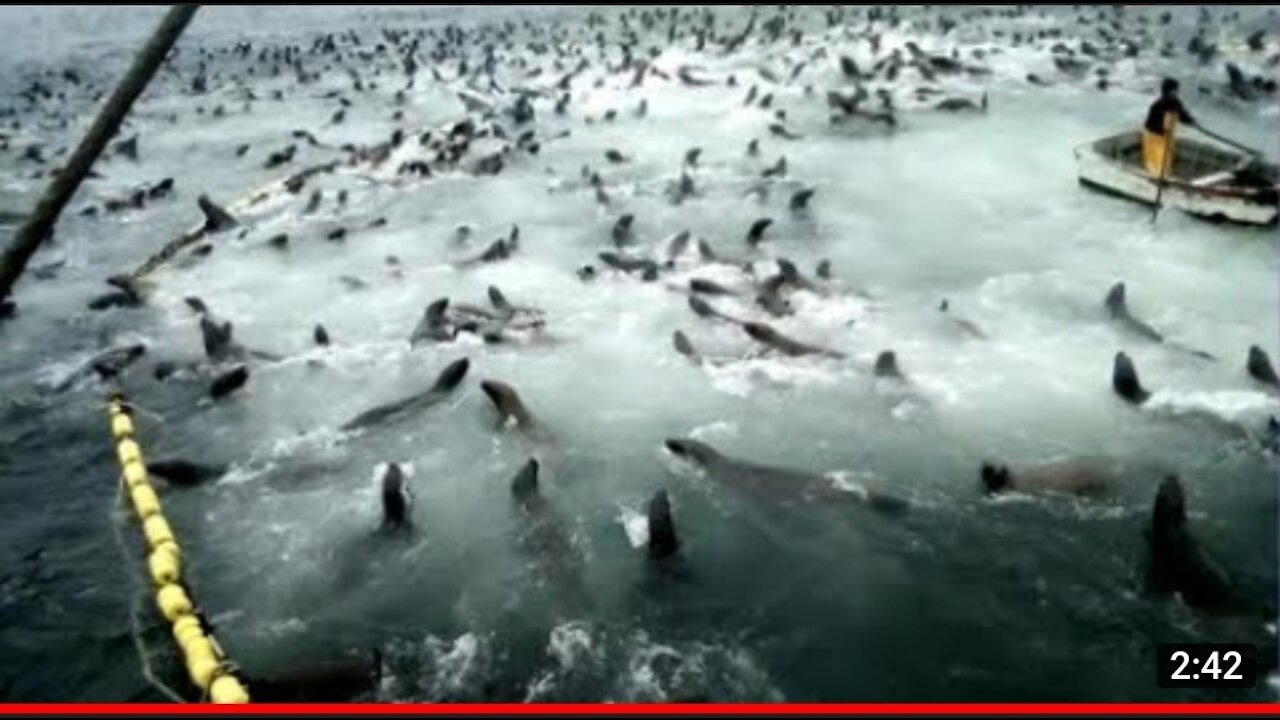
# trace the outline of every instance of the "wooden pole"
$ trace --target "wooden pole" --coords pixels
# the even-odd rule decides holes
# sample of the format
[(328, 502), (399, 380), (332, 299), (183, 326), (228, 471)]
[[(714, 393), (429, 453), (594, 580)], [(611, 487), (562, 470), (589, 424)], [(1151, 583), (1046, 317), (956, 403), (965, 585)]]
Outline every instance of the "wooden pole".
[(0, 259), (0, 302), (6, 299), (31, 258), (44, 240), (49, 237), (62, 211), (73, 196), (110, 140), (114, 137), (133, 104), (149, 83), (200, 6), (196, 4), (178, 4), (171, 7), (146, 44), (134, 59), (132, 64), (65, 165), (57, 171), (31, 214), (16, 232), (8, 248)]
[(1165, 150), (1162, 160), (1162, 165), (1161, 174), (1158, 180), (1158, 188), (1152, 218), (1152, 223), (1156, 222), (1161, 206), (1161, 201), (1163, 192), (1166, 185), (1166, 179), (1171, 163), (1174, 151), (1175, 137), (1175, 127), (1170, 127), (1166, 133)]

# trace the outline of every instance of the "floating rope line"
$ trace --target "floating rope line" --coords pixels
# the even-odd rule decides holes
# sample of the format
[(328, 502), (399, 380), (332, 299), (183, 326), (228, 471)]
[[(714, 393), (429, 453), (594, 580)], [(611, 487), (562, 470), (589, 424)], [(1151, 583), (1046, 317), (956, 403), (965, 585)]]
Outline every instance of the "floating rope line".
[[(158, 496), (151, 485), (139, 445), (134, 439), (134, 425), (122, 394), (114, 393), (109, 402), (112, 434), (116, 443), (117, 456), (122, 469), (120, 495), (128, 493), (148, 546), (148, 569), (155, 586), (155, 598), (158, 609), (171, 626), (174, 639), (180, 649), (189, 678), (200, 691), (202, 700), (222, 704), (250, 702), (248, 692), (197, 610), (181, 576), (181, 552), (168, 521), (164, 517)], [(133, 612), (135, 640), (147, 679), (168, 694), (173, 691), (156, 680), (138, 636), (137, 615)]]

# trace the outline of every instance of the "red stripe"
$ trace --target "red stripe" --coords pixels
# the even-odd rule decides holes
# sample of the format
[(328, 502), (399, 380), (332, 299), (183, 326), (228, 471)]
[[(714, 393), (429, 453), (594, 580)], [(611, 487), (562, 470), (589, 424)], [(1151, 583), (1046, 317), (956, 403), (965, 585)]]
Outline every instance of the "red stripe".
[(276, 704), (272, 705), (76, 704), (0, 704), (0, 714), (133, 715), (178, 714), (204, 715), (219, 714), (304, 714), (437, 715), (577, 715), (586, 714), (641, 715), (681, 714), (722, 715), (762, 714), (779, 715), (846, 715), (869, 714), (906, 715), (1134, 715), (1153, 716), (1176, 715), (1270, 715), (1280, 713), (1280, 705), (1259, 703), (1240, 704), (1094, 703), (1070, 704), (1046, 703), (927, 704), (913, 703), (828, 704), (414, 704)]

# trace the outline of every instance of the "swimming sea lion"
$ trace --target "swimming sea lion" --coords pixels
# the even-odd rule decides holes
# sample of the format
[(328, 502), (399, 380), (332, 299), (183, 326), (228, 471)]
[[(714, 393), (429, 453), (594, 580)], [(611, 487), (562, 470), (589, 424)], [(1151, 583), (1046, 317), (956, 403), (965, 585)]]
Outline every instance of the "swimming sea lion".
[(457, 331), (449, 325), (447, 314), (449, 303), (448, 298), (440, 298), (431, 303), (425, 308), (423, 317), (415, 327), (410, 336), (410, 345), (415, 346), (426, 341), (447, 342), (453, 340)]
[(412, 412), (421, 411), (440, 403), (448, 397), (464, 378), (469, 368), (469, 359), (463, 358), (453, 362), (442, 371), (433, 385), (428, 390), (397, 401), (377, 406), (360, 414), (340, 427), (344, 431), (363, 429), (402, 417)]
[(1118, 352), (1114, 358), (1112, 384), (1114, 391), (1122, 398), (1133, 405), (1141, 405), (1150, 397), (1150, 393), (1145, 390), (1142, 386), (1136, 370), (1130, 358), (1123, 352)]
[(215, 401), (227, 396), (244, 386), (249, 378), (249, 371), (247, 366), (239, 365), (234, 368), (216, 377), (210, 386), (209, 395)]
[(907, 509), (907, 503), (899, 498), (871, 491), (861, 494), (842, 490), (828, 477), (812, 473), (758, 464), (728, 457), (705, 443), (690, 439), (667, 439), (664, 443), (665, 449), (677, 458), (690, 463), (704, 472), (712, 479), (727, 486), (766, 500), (819, 500), (827, 502), (859, 501), (878, 511), (896, 513)]
[(746, 236), (746, 243), (753, 248), (758, 247), (763, 238), (764, 231), (774, 222), (771, 218), (762, 218), (755, 221), (750, 227)]
[(190, 462), (180, 458), (146, 462), (146, 468), (149, 474), (162, 478), (172, 485), (177, 486), (188, 487), (221, 477), (226, 472), (226, 468), (222, 466), (213, 466)]
[(488, 379), (480, 383), (482, 390), (499, 413), (502, 424), (512, 423), (522, 431), (529, 432), (535, 429), (535, 420), (516, 391), (509, 385), (500, 381)]
[(1160, 485), (1153, 506), (1149, 539), (1150, 569), (1153, 588), (1159, 591), (1179, 593), (1188, 605), (1208, 610), (1233, 610), (1240, 604), (1235, 588), (1228, 574), (1213, 558), (1208, 555), (1188, 529), (1184, 492), (1177, 476), (1169, 475)]
[(747, 321), (741, 324), (747, 334), (753, 339), (785, 354), (794, 357), (809, 355), (818, 355), (841, 360), (847, 356), (840, 352), (803, 343), (787, 337), (765, 323)]
[(1255, 345), (1249, 348), (1246, 366), (1247, 373), (1256, 381), (1275, 388), (1280, 386), (1280, 380), (1267, 354), (1259, 346)]
[(905, 379), (897, 363), (896, 353), (890, 350), (881, 352), (877, 357), (874, 364), (873, 373), (876, 377), (901, 380)]
[(358, 658), (307, 665), (278, 675), (265, 677), (251, 676), (247, 678), (248, 689), (255, 702), (299, 703), (348, 702), (356, 697), (374, 693), (380, 684), (382, 671), (382, 653), (375, 649), (370, 658)]
[(412, 501), (412, 497), (406, 486), (403, 471), (397, 463), (388, 463), (380, 481), (381, 491), (382, 522), (380, 527), (385, 531), (393, 531), (409, 527), (413, 524), (409, 514)]
[(1124, 328), (1135, 335), (1156, 343), (1161, 343), (1173, 348), (1207, 360), (1214, 360), (1213, 356), (1206, 352), (1185, 347), (1179, 344), (1167, 340), (1164, 336), (1149, 325), (1134, 317), (1130, 312), (1127, 306), (1125, 282), (1117, 282), (1110, 289), (1105, 300), (1105, 305), (1113, 319), (1119, 321)]
[(980, 473), (986, 492), (992, 494), (1011, 490), (1024, 491), (1044, 491), (1066, 493), (1084, 496), (1099, 496), (1109, 493), (1113, 488), (1113, 477), (1099, 469), (1078, 463), (1064, 462), (1025, 469), (1015, 474), (1007, 466), (984, 462)]
[(212, 201), (207, 195), (201, 194), (197, 199), (197, 203), (205, 219), (203, 230), (208, 233), (218, 233), (238, 226), (239, 222), (228, 212)]
[(662, 559), (674, 555), (680, 547), (680, 542), (677, 536), (671, 513), (669, 500), (666, 490), (659, 490), (653, 495), (648, 504), (647, 511), (649, 538), (647, 546), (649, 556), (654, 559)]

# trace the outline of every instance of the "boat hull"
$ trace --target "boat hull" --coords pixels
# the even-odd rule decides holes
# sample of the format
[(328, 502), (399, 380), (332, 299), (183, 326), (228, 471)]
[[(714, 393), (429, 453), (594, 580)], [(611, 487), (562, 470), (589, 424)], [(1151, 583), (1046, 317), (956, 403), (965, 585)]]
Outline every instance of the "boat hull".
[[(1249, 189), (1214, 186), (1200, 187), (1182, 180), (1169, 180), (1159, 197), (1162, 206), (1171, 207), (1194, 216), (1210, 220), (1263, 226), (1276, 224), (1280, 214), (1280, 206), (1274, 201), (1274, 193), (1255, 192)], [(1080, 185), (1108, 194), (1148, 205), (1155, 205), (1160, 183), (1136, 165), (1116, 160), (1100, 151), (1096, 142), (1075, 149)]]

